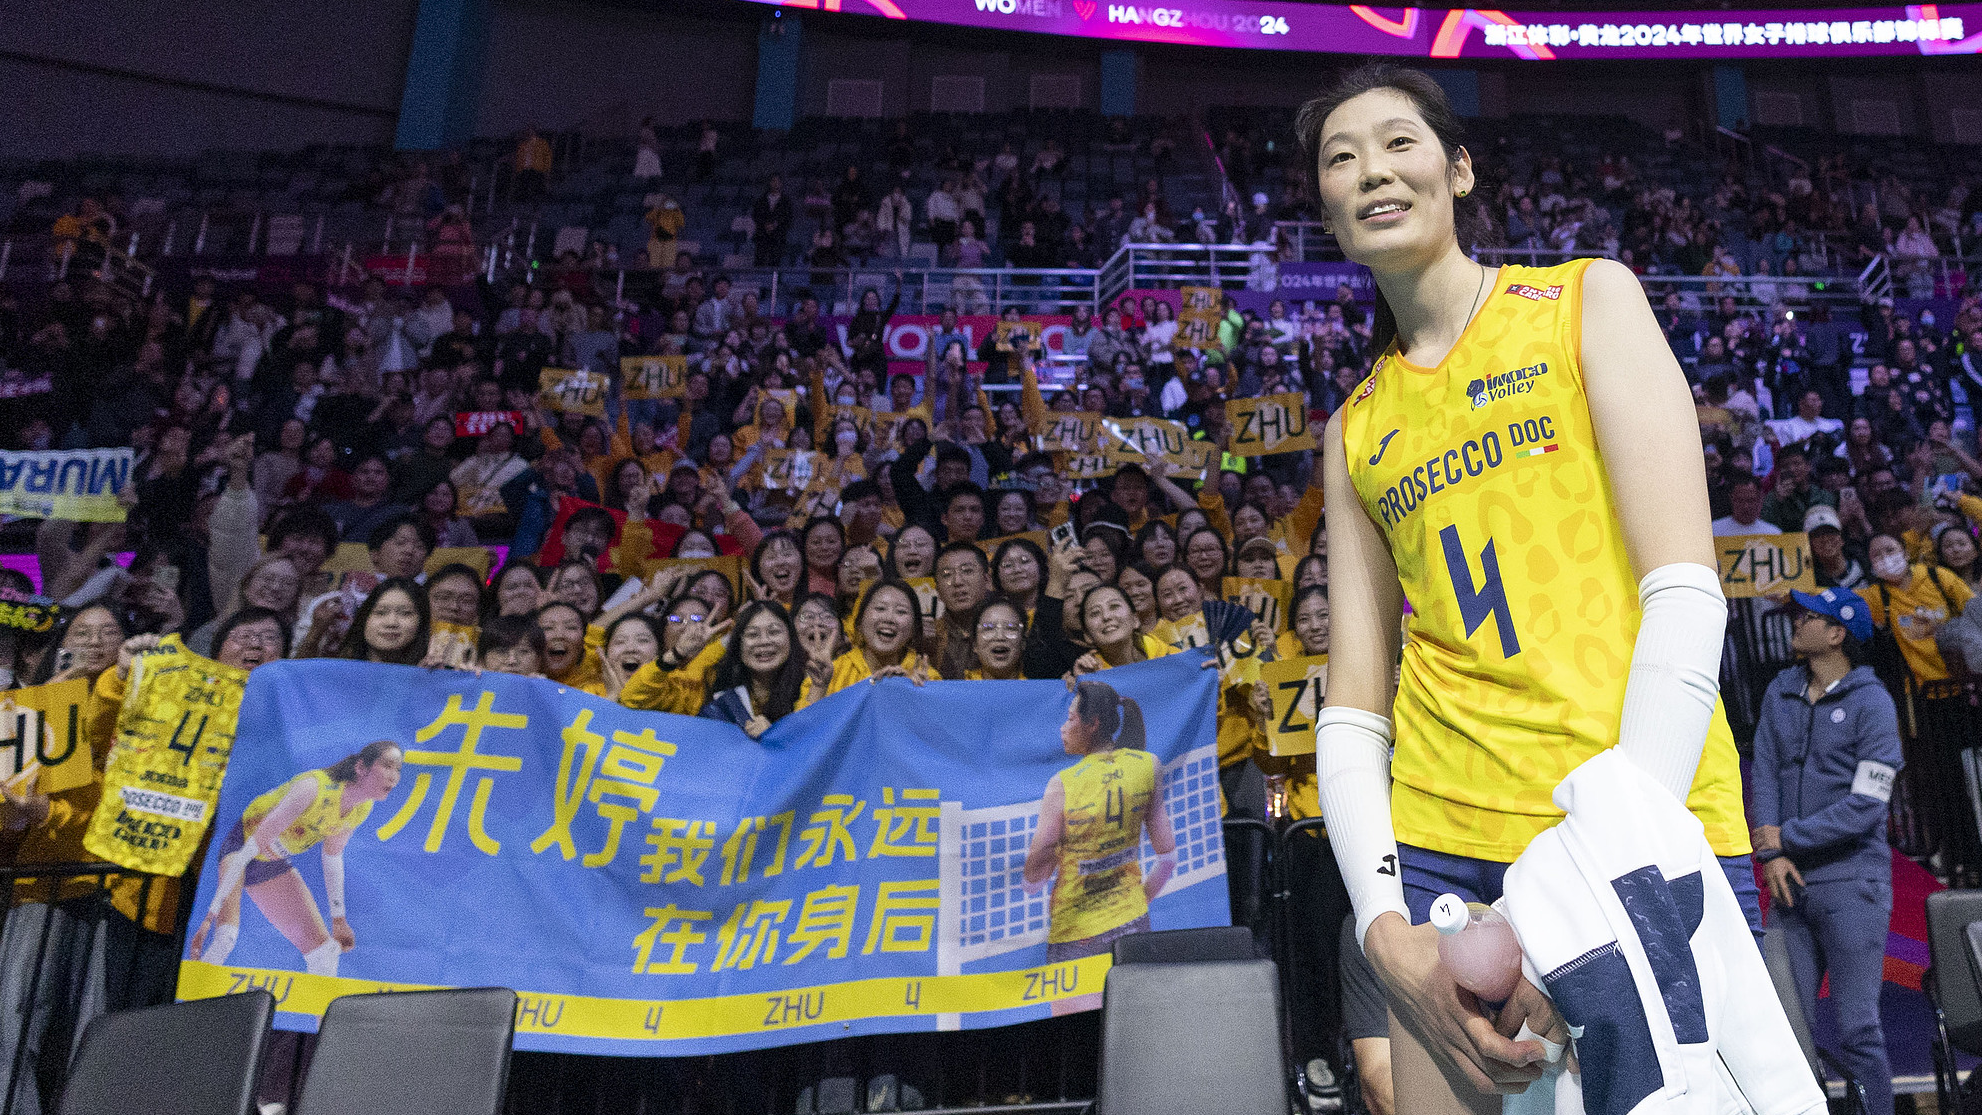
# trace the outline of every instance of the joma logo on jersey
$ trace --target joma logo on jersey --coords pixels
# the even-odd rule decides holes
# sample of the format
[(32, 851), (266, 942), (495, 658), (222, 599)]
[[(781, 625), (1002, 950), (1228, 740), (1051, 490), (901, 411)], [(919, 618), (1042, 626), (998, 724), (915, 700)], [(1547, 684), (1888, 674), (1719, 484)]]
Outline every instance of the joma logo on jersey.
[(1525, 284), (1511, 284), (1507, 289), (1507, 293), (1534, 300), (1559, 300), (1563, 290), (1563, 286), (1557, 285), (1544, 288)]
[(1548, 373), (1548, 365), (1543, 363), (1471, 381), (1465, 390), (1474, 410), (1483, 407), (1493, 401), (1532, 391), (1533, 385), (1532, 380)]

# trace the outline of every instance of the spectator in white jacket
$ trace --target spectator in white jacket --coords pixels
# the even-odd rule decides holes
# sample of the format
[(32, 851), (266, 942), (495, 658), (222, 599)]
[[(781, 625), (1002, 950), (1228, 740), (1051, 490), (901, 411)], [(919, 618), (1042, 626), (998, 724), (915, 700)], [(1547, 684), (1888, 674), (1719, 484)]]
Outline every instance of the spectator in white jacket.
[(899, 182), (888, 195), (881, 200), (876, 216), (876, 227), (881, 233), (879, 245), (881, 254), (901, 258), (907, 256), (911, 241), (913, 218), (911, 204)]
[(955, 178), (947, 178), (928, 196), (925, 209), (930, 228), (931, 237), (940, 251), (948, 248), (958, 237), (961, 212), (959, 203), (954, 193), (957, 186)]

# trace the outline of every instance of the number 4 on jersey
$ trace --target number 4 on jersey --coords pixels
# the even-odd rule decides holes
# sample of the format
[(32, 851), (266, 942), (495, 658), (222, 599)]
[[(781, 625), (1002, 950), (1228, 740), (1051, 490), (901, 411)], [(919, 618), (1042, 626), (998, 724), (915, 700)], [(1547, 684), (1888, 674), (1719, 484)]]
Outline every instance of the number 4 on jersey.
[(1440, 530), (1440, 540), (1467, 637), (1471, 637), (1490, 615), (1495, 618), (1503, 659), (1510, 659), (1520, 653), (1521, 648), (1515, 631), (1505, 586), (1500, 573), (1493, 541), (1490, 537), (1479, 556), (1484, 582), (1477, 588), (1473, 582), (1468, 557), (1455, 525), (1448, 525)]
[(182, 744), (181, 740), (194, 711), (189, 709), (184, 713), (167, 746), (169, 750), (182, 753), (182, 765), (189, 763), (197, 752), (200, 740), (207, 725), (208, 715), (202, 712), (200, 721), (190, 740)]

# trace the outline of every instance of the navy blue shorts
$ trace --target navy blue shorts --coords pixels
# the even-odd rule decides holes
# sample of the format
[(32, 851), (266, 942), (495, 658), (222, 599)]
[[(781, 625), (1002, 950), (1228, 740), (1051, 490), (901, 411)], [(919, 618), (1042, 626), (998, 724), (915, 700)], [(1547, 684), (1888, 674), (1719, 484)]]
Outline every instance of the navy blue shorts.
[[(258, 858), (249, 860), (244, 877), (244, 885), (253, 885), (265, 882), (296, 870), (285, 856), (272, 862)], [(224, 837), (219, 853), (222, 859), (245, 847), (244, 826), (240, 821)]]
[[(1431, 904), (1444, 893), (1453, 893), (1466, 901), (1490, 905), (1501, 897), (1508, 864), (1433, 851), (1407, 845), (1399, 845), (1403, 889), (1413, 925), (1427, 922)], [(1748, 856), (1718, 858), (1758, 945), (1763, 933), (1759, 892)]]

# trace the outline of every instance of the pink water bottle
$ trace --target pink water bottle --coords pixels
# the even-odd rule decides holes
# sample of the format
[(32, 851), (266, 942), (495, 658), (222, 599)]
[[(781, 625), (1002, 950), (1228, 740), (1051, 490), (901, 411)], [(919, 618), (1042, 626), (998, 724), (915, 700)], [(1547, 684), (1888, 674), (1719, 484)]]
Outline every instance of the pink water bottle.
[(1429, 919), (1440, 935), (1438, 944), (1442, 962), (1458, 983), (1485, 1001), (1497, 1003), (1508, 1000), (1522, 977), (1522, 956), (1518, 940), (1506, 918), (1489, 906), (1466, 902), (1450, 892), (1438, 898), (1431, 906)]

